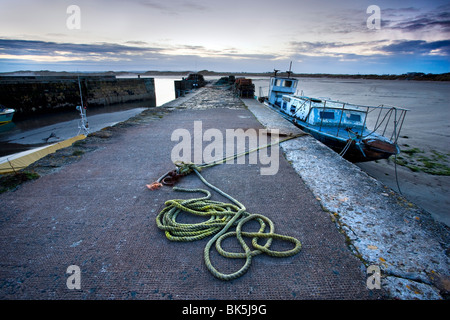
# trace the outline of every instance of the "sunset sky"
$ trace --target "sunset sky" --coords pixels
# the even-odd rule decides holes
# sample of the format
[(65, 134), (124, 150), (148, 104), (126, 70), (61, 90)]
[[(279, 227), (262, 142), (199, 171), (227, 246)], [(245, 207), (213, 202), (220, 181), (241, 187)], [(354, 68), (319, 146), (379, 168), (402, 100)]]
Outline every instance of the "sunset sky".
[[(290, 60), (296, 73), (399, 74), (410, 72), (439, 73), (450, 72), (450, 2), (446, 0), (415, 1), (381, 0), (316, 0), (312, 1), (298, 0), (219, 0), (125, 0), (0, 0), (0, 72), (25, 70), (80, 71), (139, 71), (156, 70), (165, 71), (204, 70), (239, 72), (269, 72), (275, 69), (288, 70)], [(370, 5), (378, 6), (380, 19), (375, 21), (376, 11), (366, 12)], [(79, 7), (79, 16), (67, 10), (71, 4)], [(379, 29), (367, 24), (368, 19), (374, 23), (379, 22)]]

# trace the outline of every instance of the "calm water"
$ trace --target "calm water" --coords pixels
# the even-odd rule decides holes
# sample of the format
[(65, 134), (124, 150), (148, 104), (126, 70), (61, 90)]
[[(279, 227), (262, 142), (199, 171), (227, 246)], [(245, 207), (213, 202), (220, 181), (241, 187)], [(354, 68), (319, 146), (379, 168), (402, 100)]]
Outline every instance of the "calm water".
[[(304, 95), (315, 97), (328, 98), (345, 102), (371, 106), (386, 105), (392, 105), (409, 109), (400, 136), (407, 136), (407, 139), (400, 139), (400, 144), (405, 143), (428, 149), (434, 149), (441, 152), (450, 153), (450, 83), (440, 82), (401, 81), (377, 80), (350, 80), (300, 78), (298, 89), (299, 95), (302, 90)], [(255, 93), (259, 96), (259, 87), (266, 96), (268, 92), (268, 79), (255, 79)]]

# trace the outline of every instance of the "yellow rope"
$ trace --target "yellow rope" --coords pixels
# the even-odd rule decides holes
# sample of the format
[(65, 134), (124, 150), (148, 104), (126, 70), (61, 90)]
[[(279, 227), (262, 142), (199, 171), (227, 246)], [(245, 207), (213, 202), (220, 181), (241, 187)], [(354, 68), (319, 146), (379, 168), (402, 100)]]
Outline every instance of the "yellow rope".
[[(247, 212), (245, 206), (232, 197), (208, 182), (199, 172), (200, 168), (192, 164), (185, 164), (177, 163), (179, 172), (185, 174), (194, 172), (204, 184), (233, 202), (234, 204), (215, 201), (210, 200), (211, 192), (201, 189), (187, 189), (174, 187), (174, 191), (205, 193), (204, 197), (189, 199), (178, 199), (166, 201), (164, 209), (158, 214), (156, 221), (158, 228), (165, 231), (166, 237), (172, 241), (193, 241), (202, 239), (209, 236), (214, 235), (208, 242), (204, 250), (204, 260), (207, 267), (214, 276), (222, 280), (231, 280), (241, 276), (250, 268), (252, 257), (264, 253), (276, 257), (287, 257), (297, 254), (301, 249), (301, 242), (295, 238), (274, 233), (274, 225), (270, 219), (260, 214), (251, 214)], [(222, 273), (213, 266), (210, 259), (210, 250), (214, 243), (217, 251), (224, 257), (246, 259), (245, 264), (236, 272), (229, 274)], [(224, 239), (235, 235), (244, 252), (237, 253), (224, 251), (220, 244)], [(176, 219), (181, 212), (208, 218), (209, 219), (201, 223), (185, 224), (177, 222)], [(292, 242), (295, 248), (285, 251), (279, 251), (269, 250), (273, 239)], [(259, 232), (242, 232), (243, 225), (251, 220), (257, 220), (260, 224)], [(254, 250), (251, 250), (245, 242), (244, 237), (251, 237)], [(268, 239), (263, 246), (258, 243), (259, 238)], [(228, 231), (232, 226), (236, 226), (236, 231)], [(265, 233), (266, 225), (269, 225), (269, 231)]]

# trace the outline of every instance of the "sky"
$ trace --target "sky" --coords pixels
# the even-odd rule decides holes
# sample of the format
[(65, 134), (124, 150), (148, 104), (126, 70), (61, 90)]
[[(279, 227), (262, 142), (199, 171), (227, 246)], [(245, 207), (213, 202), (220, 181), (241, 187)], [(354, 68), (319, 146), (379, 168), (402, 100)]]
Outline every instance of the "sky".
[(77, 71), (192, 71), (209, 70), (221, 72), (270, 72), (274, 69), (287, 70), (291, 61), (294, 73), (365, 74), (401, 74), (410, 72), (441, 73), (450, 72), (450, 2), (446, 0), (339, 0), (157, 0), (0, 0), (0, 72), (26, 70)]

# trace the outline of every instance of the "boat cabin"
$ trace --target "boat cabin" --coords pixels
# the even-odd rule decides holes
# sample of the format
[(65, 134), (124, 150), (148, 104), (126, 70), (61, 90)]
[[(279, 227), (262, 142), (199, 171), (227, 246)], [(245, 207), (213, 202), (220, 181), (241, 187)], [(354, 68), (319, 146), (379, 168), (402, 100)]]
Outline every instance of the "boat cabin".
[(280, 107), (281, 111), (296, 119), (314, 126), (324, 127), (357, 128), (363, 128), (365, 125), (367, 112), (357, 106), (347, 104), (342, 102), (312, 98), (302, 96), (282, 95), (282, 102)]
[(270, 104), (275, 105), (281, 107), (282, 100), (282, 96), (288, 94), (293, 94), (296, 92), (298, 81), (297, 79), (286, 77), (272, 77), (270, 80), (270, 86), (268, 98)]

